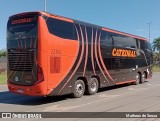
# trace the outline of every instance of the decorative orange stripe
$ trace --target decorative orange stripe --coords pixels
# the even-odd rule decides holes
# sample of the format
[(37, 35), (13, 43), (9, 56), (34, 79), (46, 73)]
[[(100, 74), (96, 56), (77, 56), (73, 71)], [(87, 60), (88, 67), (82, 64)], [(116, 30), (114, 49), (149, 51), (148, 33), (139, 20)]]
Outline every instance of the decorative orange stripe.
[[(67, 82), (66, 82), (58, 93), (59, 95), (61, 92), (70, 80), (77, 70), (80, 65), (80, 63), (81, 63), (84, 52), (84, 39), (81, 27), (80, 26), (79, 24), (80, 29), (81, 33), (82, 41), (82, 48), (80, 56), (80, 58), (76, 67), (68, 79)], [(78, 38), (78, 42), (79, 40), (79, 36), (78, 31), (76, 27), (77, 26), (75, 26)]]
[(102, 58), (102, 56), (100, 46), (100, 39), (99, 37), (98, 47), (100, 60), (103, 67), (106, 73), (113, 82), (115, 83), (115, 82), (111, 76), (106, 68), (106, 67)]
[(92, 66), (94, 75), (96, 75), (95, 70), (94, 64), (93, 53), (93, 27), (92, 29), (92, 33), (91, 46), (91, 54)]
[(86, 27), (85, 28), (86, 40), (86, 45), (85, 43), (86, 47), (86, 52), (85, 61), (84, 65), (83, 76), (85, 75), (86, 68), (88, 57), (88, 39)]
[(117, 85), (129, 83), (136, 82), (136, 80), (128, 80), (130, 81), (118, 82), (115, 84)]
[[(95, 40), (95, 57), (99, 68), (101, 72), (109, 84), (110, 86), (110, 84), (102, 69), (98, 59), (97, 52), (97, 37)], [(100, 32), (99, 39), (100, 39), (101, 34)], [(99, 41), (99, 40), (98, 39), (98, 41)]]

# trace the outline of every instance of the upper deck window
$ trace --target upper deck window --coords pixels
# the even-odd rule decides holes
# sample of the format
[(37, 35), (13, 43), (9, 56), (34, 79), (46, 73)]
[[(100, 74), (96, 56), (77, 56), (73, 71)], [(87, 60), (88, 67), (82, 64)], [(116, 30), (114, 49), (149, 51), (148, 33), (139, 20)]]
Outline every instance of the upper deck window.
[(76, 40), (76, 35), (75, 28), (73, 24), (73, 23), (68, 22), (52, 18), (48, 18), (46, 22), (48, 27), (49, 32), (54, 35), (65, 39), (69, 39)]

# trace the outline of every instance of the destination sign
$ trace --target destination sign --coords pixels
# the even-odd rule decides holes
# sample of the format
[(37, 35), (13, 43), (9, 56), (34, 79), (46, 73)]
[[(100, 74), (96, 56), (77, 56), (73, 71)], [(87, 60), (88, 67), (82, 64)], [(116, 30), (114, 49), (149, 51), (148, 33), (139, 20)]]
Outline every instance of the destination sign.
[(28, 23), (32, 22), (32, 18), (22, 18), (24, 19), (20, 19), (12, 20), (11, 24), (15, 24)]

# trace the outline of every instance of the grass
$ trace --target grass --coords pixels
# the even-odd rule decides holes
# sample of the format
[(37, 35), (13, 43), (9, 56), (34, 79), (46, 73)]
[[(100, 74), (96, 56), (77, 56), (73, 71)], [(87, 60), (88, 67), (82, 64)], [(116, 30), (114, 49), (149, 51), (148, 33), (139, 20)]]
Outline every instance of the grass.
[(2, 72), (0, 75), (0, 84), (6, 84), (7, 82), (7, 76), (6, 72)]
[(155, 65), (152, 67), (153, 72), (160, 72), (160, 67)]

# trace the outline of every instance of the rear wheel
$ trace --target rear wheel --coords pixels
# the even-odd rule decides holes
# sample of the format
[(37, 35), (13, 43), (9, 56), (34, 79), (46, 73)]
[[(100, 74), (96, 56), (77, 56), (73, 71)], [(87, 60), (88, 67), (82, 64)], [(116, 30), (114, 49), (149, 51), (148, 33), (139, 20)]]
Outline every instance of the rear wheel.
[(136, 78), (136, 82), (133, 84), (138, 85), (140, 83), (141, 77), (140, 79), (140, 75), (141, 74), (137, 73)]
[(88, 88), (87, 92), (89, 95), (93, 95), (97, 93), (98, 89), (98, 80), (95, 78), (91, 78), (89, 82), (88, 83)]
[(73, 96), (73, 97), (78, 98), (82, 97), (85, 91), (85, 85), (83, 81), (84, 80), (77, 80), (74, 85)]
[(141, 82), (139, 83), (144, 83), (146, 79), (145, 73), (142, 74)]

